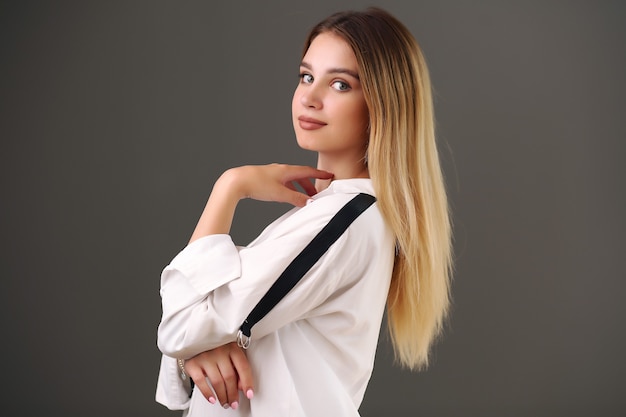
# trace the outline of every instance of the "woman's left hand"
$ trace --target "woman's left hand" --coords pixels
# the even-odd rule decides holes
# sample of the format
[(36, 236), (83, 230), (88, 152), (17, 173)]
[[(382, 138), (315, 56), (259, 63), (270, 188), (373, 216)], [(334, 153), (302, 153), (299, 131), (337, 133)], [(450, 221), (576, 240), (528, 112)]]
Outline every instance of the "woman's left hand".
[(232, 407), (234, 410), (238, 408), (239, 391), (243, 391), (250, 400), (254, 392), (252, 372), (245, 351), (234, 342), (199, 354), (185, 362), (185, 371), (193, 380), (195, 384), (209, 402), (213, 404), (216, 402), (213, 391), (207, 382), (207, 377), (210, 382), (220, 403), (225, 408)]

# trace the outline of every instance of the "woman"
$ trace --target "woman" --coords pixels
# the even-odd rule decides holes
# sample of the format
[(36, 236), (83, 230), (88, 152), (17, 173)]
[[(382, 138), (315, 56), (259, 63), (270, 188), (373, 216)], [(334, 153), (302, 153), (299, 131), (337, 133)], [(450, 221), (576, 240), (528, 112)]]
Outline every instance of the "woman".
[[(380, 8), (336, 13), (314, 27), (306, 40), (298, 84), (292, 102), (293, 124), (299, 146), (318, 153), (318, 168), (285, 165), (245, 166), (228, 170), (217, 180), (187, 247), (163, 270), (161, 284), (163, 315), (158, 334), (158, 346), (163, 353), (156, 400), (172, 409), (185, 409), (185, 415), (294, 416), (356, 416), (371, 374), (385, 304), (388, 312), (388, 324), (398, 362), (412, 370), (427, 366), (429, 351), (444, 323), (449, 303), (449, 276), (451, 264), (451, 234), (446, 194), (435, 142), (431, 88), (427, 67), (415, 39), (399, 21)], [(246, 353), (234, 343), (241, 323), (278, 276), (335, 213), (358, 193), (376, 195), (377, 202), (358, 217), (295, 287), (256, 325), (252, 344)], [(272, 223), (247, 247), (235, 247), (228, 234), (238, 200), (244, 198), (292, 203), (296, 207)], [(190, 397), (190, 376), (196, 385)], [(297, 192), (296, 183), (307, 193)]]

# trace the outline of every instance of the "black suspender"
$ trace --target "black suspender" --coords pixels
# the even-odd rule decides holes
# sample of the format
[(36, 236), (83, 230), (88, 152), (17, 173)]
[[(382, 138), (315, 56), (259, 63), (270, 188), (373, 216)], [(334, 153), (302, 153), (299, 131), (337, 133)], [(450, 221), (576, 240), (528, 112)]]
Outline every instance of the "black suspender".
[(351, 200), (337, 212), (329, 222), (297, 256), (286, 268), (277, 280), (249, 314), (240, 327), (237, 337), (237, 344), (246, 350), (250, 345), (252, 327), (259, 321), (289, 292), (328, 249), (343, 233), (354, 220), (371, 205), (376, 201), (376, 197), (361, 192)]

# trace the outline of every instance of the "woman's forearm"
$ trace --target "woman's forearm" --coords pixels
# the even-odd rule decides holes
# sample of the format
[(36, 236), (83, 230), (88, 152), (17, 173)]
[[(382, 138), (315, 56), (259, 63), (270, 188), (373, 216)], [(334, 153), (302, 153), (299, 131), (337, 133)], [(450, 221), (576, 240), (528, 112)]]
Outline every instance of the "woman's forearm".
[(228, 170), (217, 180), (214, 186), (206, 205), (191, 237), (189, 243), (190, 243), (202, 237), (215, 234), (229, 234), (235, 211), (239, 200), (245, 196), (238, 185), (236, 173), (232, 170)]
[[(299, 166), (279, 164), (256, 166), (248, 165), (227, 170), (216, 182), (203, 212), (193, 233), (189, 243), (202, 237), (215, 234), (229, 234), (237, 204), (243, 197), (263, 201), (286, 202), (301, 207), (305, 205), (308, 198), (317, 192), (310, 179), (323, 179), (328, 180), (333, 178), (333, 173), (306, 166)], [(292, 183), (297, 183), (304, 189), (305, 193), (297, 191)]]

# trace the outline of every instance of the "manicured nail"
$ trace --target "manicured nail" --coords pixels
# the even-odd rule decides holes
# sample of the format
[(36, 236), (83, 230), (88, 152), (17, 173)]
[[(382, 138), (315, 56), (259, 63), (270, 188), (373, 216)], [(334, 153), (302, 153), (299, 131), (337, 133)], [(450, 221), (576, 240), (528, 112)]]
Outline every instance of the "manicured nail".
[(236, 401), (232, 403), (231, 402), (231, 407), (234, 411), (235, 410), (238, 408), (238, 402)]
[(227, 403), (223, 405), (223, 408), (226, 409), (230, 408), (229, 404)]
[(211, 397), (210, 396), (208, 400), (211, 404), (215, 404), (216, 403), (216, 399), (212, 396)]
[(246, 395), (248, 399), (252, 399), (254, 395), (254, 393), (252, 389), (248, 389), (246, 393)]

